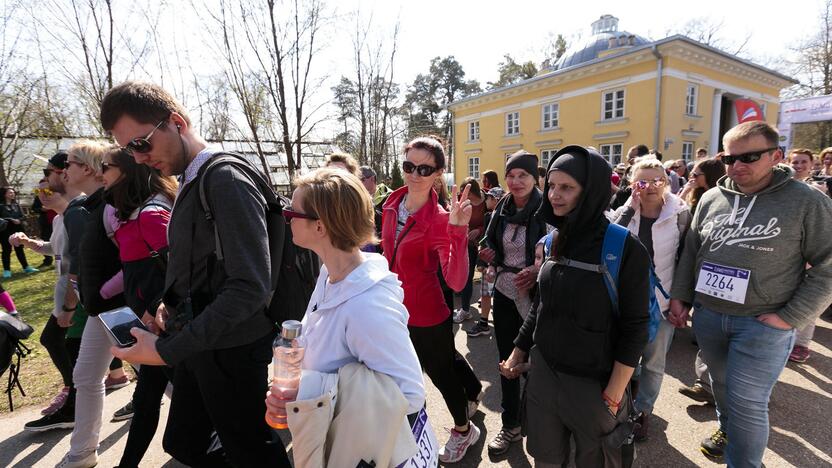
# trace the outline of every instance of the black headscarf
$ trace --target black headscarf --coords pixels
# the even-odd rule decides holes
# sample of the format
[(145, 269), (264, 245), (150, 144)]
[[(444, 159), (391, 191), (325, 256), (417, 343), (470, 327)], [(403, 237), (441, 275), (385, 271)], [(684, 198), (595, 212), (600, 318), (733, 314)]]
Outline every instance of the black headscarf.
[[(607, 225), (609, 220), (603, 215), (609, 204), (611, 193), (611, 167), (605, 159), (595, 151), (576, 145), (571, 145), (563, 148), (554, 155), (547, 169), (547, 175), (552, 170), (553, 166), (557, 168), (557, 161), (561, 156), (568, 157), (568, 162), (561, 163), (564, 170), (575, 178), (586, 178), (582, 184), (582, 191), (577, 205), (567, 216), (556, 216), (547, 197), (544, 197), (536, 216), (559, 230), (557, 255), (562, 254), (568, 238), (581, 235), (597, 229), (599, 225)], [(549, 183), (547, 176), (544, 193), (548, 193)], [(575, 165), (582, 162), (584, 166), (578, 169)]]

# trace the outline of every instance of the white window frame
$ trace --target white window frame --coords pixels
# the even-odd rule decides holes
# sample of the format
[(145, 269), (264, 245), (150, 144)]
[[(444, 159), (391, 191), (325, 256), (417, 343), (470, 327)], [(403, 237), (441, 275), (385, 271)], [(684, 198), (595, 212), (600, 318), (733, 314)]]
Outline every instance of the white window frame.
[(514, 136), (519, 135), (520, 124), (519, 115), (519, 111), (514, 111), (505, 113), (505, 124), (506, 136)]
[(479, 156), (471, 156), (468, 160), (468, 170), (469, 176), (478, 180), (480, 177), (480, 160)]
[(540, 151), (540, 158), (541, 166), (547, 169), (552, 157), (557, 153), (558, 149), (545, 149)]
[[(625, 115), (626, 95), (625, 88), (619, 88), (617, 89), (604, 91), (602, 94), (601, 103), (601, 121), (622, 119)], [(611, 109), (607, 111), (606, 106), (608, 101), (612, 103)]]
[[(620, 163), (623, 156), (623, 143), (613, 143), (607, 144), (600, 145), (599, 149), (599, 153), (609, 162), (613, 165)], [(617, 155), (617, 159), (614, 157)]]
[(686, 88), (685, 107), (685, 114), (693, 116), (697, 115), (698, 109), (699, 86), (697, 84), (689, 83)]
[(479, 141), (480, 137), (480, 129), (479, 120), (469, 122), (468, 133), (469, 138), (468, 142), (475, 142)]
[(687, 162), (693, 160), (694, 156), (694, 152), (695, 142), (691, 141), (682, 141), (682, 148), (681, 155), (683, 160)]
[(551, 130), (557, 128), (559, 125), (559, 103), (555, 102), (541, 105), (541, 130)]

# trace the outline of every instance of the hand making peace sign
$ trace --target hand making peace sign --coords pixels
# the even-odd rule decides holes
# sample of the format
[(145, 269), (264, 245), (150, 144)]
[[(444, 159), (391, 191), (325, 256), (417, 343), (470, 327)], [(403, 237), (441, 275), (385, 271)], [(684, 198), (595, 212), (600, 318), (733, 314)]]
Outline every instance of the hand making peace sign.
[(470, 220), (472, 212), (472, 208), (471, 201), (467, 198), (472, 185), (467, 185), (460, 196), (458, 196), (458, 188), (455, 184), (452, 188), (450, 212), (449, 219), (449, 224), (459, 226), (463, 225), (467, 226)]

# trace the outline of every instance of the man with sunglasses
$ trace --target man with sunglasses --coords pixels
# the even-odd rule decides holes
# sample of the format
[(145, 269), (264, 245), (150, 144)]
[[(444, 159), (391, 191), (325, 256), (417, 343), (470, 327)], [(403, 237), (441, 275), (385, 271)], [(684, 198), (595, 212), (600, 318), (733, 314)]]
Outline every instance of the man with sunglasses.
[[(163, 303), (156, 312), (156, 322), (165, 333), (159, 336), (137, 329), (131, 330), (138, 342), (130, 348), (114, 349), (115, 354), (142, 364), (175, 366), (172, 401), (163, 442), (164, 449), (178, 460), (190, 466), (290, 467), (281, 439), (264, 422), (268, 366), (271, 361), (275, 327), (264, 312), (271, 295), (271, 268), (264, 197), (249, 174), (232, 164), (219, 164), (205, 178), (201, 169), (220, 149), (209, 146), (194, 128), (184, 108), (165, 89), (151, 83), (125, 82), (111, 89), (101, 104), (101, 126), (138, 161), (160, 171), (164, 176), (179, 175), (180, 187), (168, 226), (169, 254)], [(213, 213), (213, 220), (207, 219), (200, 200), (200, 183)], [(224, 258), (217, 259), (215, 232)], [(223, 450), (214, 450), (218, 438)]]
[(727, 458), (728, 466), (760, 466), (768, 439), (768, 402), (772, 389), (784, 367), (795, 338), (795, 330), (815, 320), (832, 300), (832, 246), (825, 231), (832, 221), (832, 200), (803, 183), (793, 180), (791, 168), (779, 164), (782, 160), (778, 132), (764, 121), (741, 123), (723, 136), (727, 177), (720, 178), (716, 189), (706, 192), (699, 202), (673, 282), (670, 321), (677, 327), (685, 327), (691, 305), (694, 310), (692, 326), (705, 361), (709, 367), (720, 426), (714, 434), (702, 442), (701, 449), (706, 455)]

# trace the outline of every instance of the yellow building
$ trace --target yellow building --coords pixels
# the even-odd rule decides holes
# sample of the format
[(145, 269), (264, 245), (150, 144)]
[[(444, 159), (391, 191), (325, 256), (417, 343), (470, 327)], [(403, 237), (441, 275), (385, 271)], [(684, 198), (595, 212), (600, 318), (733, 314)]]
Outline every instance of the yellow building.
[(592, 37), (565, 53), (552, 67), (527, 80), (456, 101), (447, 106), (454, 116), (454, 159), (456, 184), (468, 176), (477, 177), (487, 169), (497, 170), (502, 181), (505, 157), (521, 148), (537, 154), (543, 166), (558, 149), (570, 143), (595, 147), (615, 165), (630, 146), (640, 144), (659, 149), (666, 159), (694, 159), (696, 148), (705, 147), (712, 155), (721, 150), (721, 136), (738, 121), (734, 100), (751, 99), (758, 104), (767, 122), (776, 125), (780, 90), (797, 82), (791, 78), (679, 35), (652, 42), (642, 37), (618, 30), (618, 18), (605, 14), (592, 24)]

